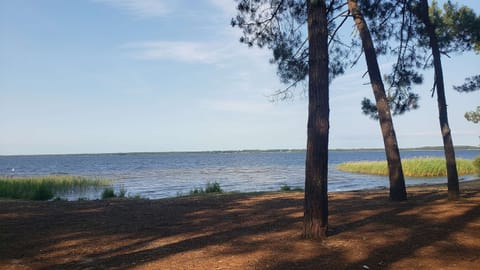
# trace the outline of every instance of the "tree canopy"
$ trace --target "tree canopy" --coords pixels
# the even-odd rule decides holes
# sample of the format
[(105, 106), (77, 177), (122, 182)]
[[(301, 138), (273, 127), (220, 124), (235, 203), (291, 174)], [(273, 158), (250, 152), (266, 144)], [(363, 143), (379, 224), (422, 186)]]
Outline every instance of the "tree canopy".
[(465, 113), (465, 115), (464, 115), (467, 120), (474, 123), (479, 123), (480, 121), (480, 106), (477, 106), (477, 107), (476, 111), (470, 111)]
[[(272, 51), (271, 63), (277, 65), (277, 74), (286, 87), (277, 91), (274, 95), (281, 99), (291, 98), (294, 94), (291, 90), (306, 80), (308, 76), (308, 55), (307, 10), (307, 1), (303, 0), (237, 0), (238, 4), (237, 8), (238, 14), (231, 21), (231, 26), (240, 28), (243, 34), (239, 41), (250, 46), (265, 47)], [(329, 38), (328, 42), (329, 50), (329, 81), (345, 72), (346, 68), (354, 62), (355, 58), (351, 51), (360, 44), (353, 38), (347, 41), (338, 37), (338, 30), (346, 20), (348, 12), (345, 8), (345, 1), (339, 0), (329, 0), (327, 7), (328, 28)]]
[[(392, 72), (385, 76), (385, 80), (389, 84), (388, 93), (393, 115), (400, 114), (419, 107), (419, 95), (412, 90), (415, 86), (423, 83), (422, 70), (433, 67), (433, 60), (430, 45), (429, 37), (425, 23), (421, 20), (420, 8), (421, 0), (387, 0), (383, 1), (361, 0), (361, 7), (365, 17), (369, 19), (371, 31), (376, 44), (380, 48), (378, 53), (394, 55), (397, 59), (392, 68)], [(440, 53), (447, 56), (458, 54), (468, 51), (480, 52), (480, 19), (471, 8), (464, 6), (459, 6), (449, 1), (441, 7), (434, 0), (429, 8), (429, 15), (432, 25), (434, 26)], [(365, 114), (377, 119), (377, 111), (373, 102), (365, 98), (362, 102), (362, 109)], [(435, 83), (431, 89), (433, 96), (435, 89)], [(469, 89), (470, 83), (467, 87), (458, 89)], [(473, 76), (471, 82), (476, 82)]]

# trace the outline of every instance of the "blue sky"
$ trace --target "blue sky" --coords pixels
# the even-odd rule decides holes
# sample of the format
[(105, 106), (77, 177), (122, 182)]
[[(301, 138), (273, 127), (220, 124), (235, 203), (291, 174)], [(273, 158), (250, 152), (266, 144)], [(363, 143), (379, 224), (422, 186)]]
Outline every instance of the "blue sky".
[[(238, 42), (241, 33), (229, 25), (230, 19), (235, 13), (235, 4), (230, 0), (205, 0), (201, 1), (179, 0), (0, 0), (0, 155), (21, 154), (82, 153), (161, 151), (183, 151), (305, 148), (306, 140), (307, 101), (300, 89), (294, 101), (271, 103), (268, 96), (281, 87), (274, 66), (269, 65), (270, 51), (249, 48)], [(362, 64), (331, 83), (331, 123), (330, 148), (383, 147), (378, 123), (362, 115), (359, 103), (364, 96), (372, 97), (371, 89), (361, 77), (366, 68)], [(443, 60), (450, 122), (455, 145), (479, 145), (480, 125), (465, 121), (463, 114), (480, 104), (480, 93), (462, 94), (452, 91), (452, 86), (462, 83), (464, 78), (480, 72), (480, 55), (469, 53)], [(425, 84), (417, 89), (421, 96), (421, 109), (393, 119), (401, 148), (442, 144), (438, 122), (436, 100), (429, 97), (433, 70), (425, 72)], [(480, 14), (480, 1), (457, 1), (469, 5)], [(391, 64), (388, 59), (382, 59), (384, 73)]]

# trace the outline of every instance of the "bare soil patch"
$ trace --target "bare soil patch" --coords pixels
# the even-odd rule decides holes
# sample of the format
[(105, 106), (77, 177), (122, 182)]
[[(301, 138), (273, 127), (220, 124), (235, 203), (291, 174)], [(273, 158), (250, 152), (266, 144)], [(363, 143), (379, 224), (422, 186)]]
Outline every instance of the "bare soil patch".
[(408, 188), (409, 198), (406, 202), (391, 202), (387, 200), (387, 190), (330, 193), (330, 235), (326, 241), (310, 241), (301, 239), (303, 208), (303, 193), (232, 194), (228, 195), (191, 197), (157, 200), (128, 200), (32, 202), (4, 200), (0, 201), (0, 269), (479, 269), (480, 261), (480, 182), (462, 183), (462, 195), (460, 201), (448, 202), (446, 188), (438, 186), (431, 186)]

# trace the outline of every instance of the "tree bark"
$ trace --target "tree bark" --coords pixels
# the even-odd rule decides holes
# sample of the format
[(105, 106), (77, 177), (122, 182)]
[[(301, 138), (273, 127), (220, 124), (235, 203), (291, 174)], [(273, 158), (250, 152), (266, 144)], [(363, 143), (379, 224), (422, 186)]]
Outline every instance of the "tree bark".
[(451, 200), (457, 200), (460, 194), (459, 187), (458, 173), (457, 171), (454, 147), (450, 128), (448, 122), (447, 103), (446, 105), (445, 89), (443, 75), (441, 60), (441, 56), (435, 31), (435, 27), (430, 20), (429, 13), (429, 9), (427, 0), (422, 0), (420, 3), (420, 15), (421, 19), (425, 25), (429, 39), (430, 46), (432, 50), (433, 59), (435, 76), (435, 82), (437, 93), (437, 99), (439, 114), (439, 119), (441, 134), (442, 134), (446, 163), (448, 183), (448, 198)]
[(384, 144), (389, 171), (390, 191), (390, 199), (396, 201), (402, 201), (407, 199), (404, 177), (398, 145), (387, 98), (385, 92), (384, 85), (381, 76), (376, 53), (368, 27), (365, 20), (358, 7), (356, 0), (348, 0), (349, 10), (353, 18), (361, 38), (364, 51), (373, 92), (375, 97)]
[(308, 95), (309, 99), (307, 133), (307, 144), (305, 178), (304, 221), (304, 225), (303, 236), (308, 239), (321, 239), (326, 237), (328, 226), (328, 152), (329, 126), (329, 80), (328, 57), (328, 33), (327, 24), (326, 5), (324, 0), (307, 0), (308, 18), (309, 62), (309, 76)]

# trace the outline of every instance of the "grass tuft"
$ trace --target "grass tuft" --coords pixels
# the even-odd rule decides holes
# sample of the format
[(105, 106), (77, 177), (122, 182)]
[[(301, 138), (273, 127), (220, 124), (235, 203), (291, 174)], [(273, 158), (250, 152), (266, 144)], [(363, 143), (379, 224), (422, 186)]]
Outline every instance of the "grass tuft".
[(50, 175), (52, 176), (30, 177), (0, 177), (0, 197), (3, 198), (19, 199), (34, 200), (49, 200), (60, 194), (75, 191), (83, 191), (92, 188), (108, 185), (109, 181), (104, 179), (90, 178), (66, 175)]
[[(447, 175), (445, 159), (441, 158), (425, 157), (427, 158), (421, 158), (403, 159), (402, 164), (404, 175), (410, 177), (438, 177)], [(339, 170), (356, 173), (380, 175), (388, 175), (387, 161), (360, 161), (358, 162), (350, 162), (342, 163), (337, 166)], [(464, 175), (475, 174), (475, 169), (474, 162), (471, 160), (456, 158), (458, 175)]]
[(280, 192), (281, 191), (287, 192), (292, 190), (290, 186), (286, 184), (282, 184), (280, 188)]
[[(123, 186), (119, 189), (118, 193), (115, 193), (114, 189), (112, 187), (108, 187), (104, 188), (101, 194), (101, 198), (103, 199), (118, 198), (126, 198), (127, 191)], [(137, 197), (141, 198), (140, 196)], [(129, 198), (131, 198), (130, 196)]]
[(220, 184), (216, 182), (208, 182), (205, 187), (206, 188), (196, 188), (190, 191), (190, 195), (196, 195), (214, 193), (222, 193), (223, 191), (221, 188)]
[(303, 189), (298, 187), (293, 187), (293, 188), (291, 187), (287, 184), (282, 184), (280, 187), (280, 191), (283, 192), (290, 192), (303, 191)]
[(106, 188), (105, 187), (101, 194), (101, 198), (104, 199), (115, 198), (117, 197), (115, 193), (113, 188), (109, 187)]

